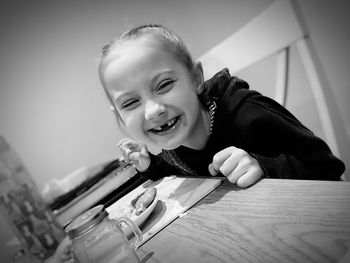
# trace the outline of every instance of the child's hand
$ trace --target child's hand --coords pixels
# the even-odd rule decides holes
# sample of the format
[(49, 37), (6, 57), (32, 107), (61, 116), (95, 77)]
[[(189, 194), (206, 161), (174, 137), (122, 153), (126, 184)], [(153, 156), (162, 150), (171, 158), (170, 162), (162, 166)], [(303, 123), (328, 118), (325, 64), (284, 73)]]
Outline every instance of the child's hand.
[(151, 161), (147, 147), (143, 144), (139, 142), (133, 140), (129, 138), (125, 138), (118, 143), (118, 146), (126, 163), (132, 163), (136, 169), (140, 172), (143, 172), (148, 169), (149, 166)]
[(214, 155), (213, 161), (209, 166), (209, 171), (211, 175), (216, 175), (220, 172), (232, 183), (240, 187), (247, 187), (253, 184), (263, 176), (263, 171), (260, 166), (256, 159), (252, 157), (245, 151), (241, 149), (231, 146), (222, 150)]

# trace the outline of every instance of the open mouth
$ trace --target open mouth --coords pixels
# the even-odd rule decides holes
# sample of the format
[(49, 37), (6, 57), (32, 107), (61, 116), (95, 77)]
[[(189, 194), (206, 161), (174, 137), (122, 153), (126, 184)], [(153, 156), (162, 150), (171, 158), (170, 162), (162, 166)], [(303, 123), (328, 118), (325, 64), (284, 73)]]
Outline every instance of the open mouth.
[(151, 132), (156, 134), (160, 134), (168, 131), (175, 128), (176, 124), (179, 122), (180, 116), (178, 116), (170, 120), (164, 124), (160, 126), (150, 129), (148, 130)]

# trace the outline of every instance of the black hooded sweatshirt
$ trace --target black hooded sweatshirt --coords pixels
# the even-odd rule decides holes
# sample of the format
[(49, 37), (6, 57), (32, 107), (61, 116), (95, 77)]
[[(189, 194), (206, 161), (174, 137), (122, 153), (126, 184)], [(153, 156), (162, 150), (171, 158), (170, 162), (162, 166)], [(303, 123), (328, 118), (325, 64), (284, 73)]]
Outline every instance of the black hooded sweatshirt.
[(345, 169), (344, 163), (334, 156), (325, 142), (316, 136), (299, 121), (287, 110), (275, 101), (255, 91), (249, 89), (249, 85), (244, 81), (236, 77), (231, 77), (228, 69), (224, 69), (204, 83), (204, 91), (200, 98), (204, 106), (209, 101), (215, 101), (217, 106), (214, 117), (212, 132), (203, 150), (195, 150), (182, 146), (170, 151), (164, 150), (156, 156), (151, 153), (151, 164), (147, 171), (140, 173), (141, 178), (156, 180), (163, 177), (177, 174), (206, 175), (210, 176), (208, 166), (212, 161), (213, 156), (218, 152), (228, 147), (233, 146), (244, 150), (257, 160), (264, 173), (264, 177), (273, 178), (327, 180), (339, 180)]

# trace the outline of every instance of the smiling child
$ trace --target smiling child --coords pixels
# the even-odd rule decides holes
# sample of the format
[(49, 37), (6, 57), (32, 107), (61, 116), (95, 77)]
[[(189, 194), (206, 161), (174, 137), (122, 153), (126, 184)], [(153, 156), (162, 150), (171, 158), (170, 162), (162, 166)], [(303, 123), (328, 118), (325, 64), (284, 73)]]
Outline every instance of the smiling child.
[[(263, 177), (276, 178), (338, 180), (345, 169), (343, 163), (332, 154), (326, 143), (317, 137), (294, 117), (290, 112), (273, 100), (249, 89), (247, 82), (230, 75), (228, 70), (224, 69), (208, 80), (203, 80), (203, 70), (201, 64), (193, 61), (183, 42), (175, 33), (161, 25), (145, 25), (130, 30), (104, 47), (99, 67), (100, 80), (121, 128), (130, 138), (123, 139), (118, 145), (126, 162), (132, 162), (142, 177), (156, 180), (165, 176), (177, 174), (192, 175), (215, 175), (220, 173), (233, 183), (241, 187), (248, 187)], [(148, 151), (149, 146), (161, 148), (162, 152), (156, 156)]]

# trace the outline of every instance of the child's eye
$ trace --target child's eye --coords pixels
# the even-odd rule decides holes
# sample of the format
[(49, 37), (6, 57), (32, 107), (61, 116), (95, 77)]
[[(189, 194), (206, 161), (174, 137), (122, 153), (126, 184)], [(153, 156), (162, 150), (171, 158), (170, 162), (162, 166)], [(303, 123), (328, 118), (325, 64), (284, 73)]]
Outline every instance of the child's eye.
[(157, 93), (161, 93), (161, 94), (166, 92), (170, 90), (173, 86), (173, 85), (175, 82), (176, 81), (172, 79), (169, 79), (165, 80), (161, 82), (160, 83), (157, 87), (156, 90)]
[(128, 100), (122, 103), (120, 107), (122, 108), (120, 109), (131, 110), (135, 108), (139, 105), (139, 100), (133, 99), (129, 99), (131, 100)]

